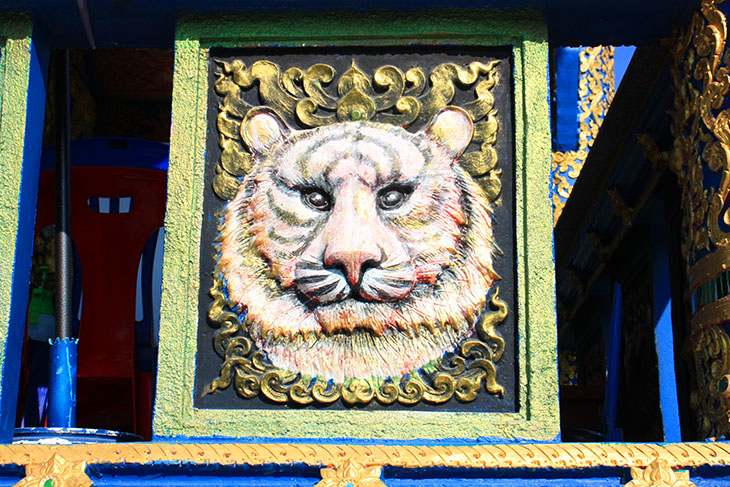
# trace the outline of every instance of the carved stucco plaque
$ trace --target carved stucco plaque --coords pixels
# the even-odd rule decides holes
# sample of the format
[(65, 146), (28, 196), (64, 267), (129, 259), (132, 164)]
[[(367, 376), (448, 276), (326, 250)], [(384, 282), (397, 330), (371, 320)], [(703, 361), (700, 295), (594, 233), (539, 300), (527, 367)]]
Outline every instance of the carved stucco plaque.
[(405, 407), (515, 411), (514, 296), (510, 60), (507, 51), (496, 49), (491, 57), (413, 52), (393, 54), (333, 53), (326, 56), (286, 52), (263, 57), (223, 51), (210, 62), (209, 130), (203, 239), (201, 255), (201, 301), (196, 398), (197, 407), (272, 408), (278, 405), (333, 407)]

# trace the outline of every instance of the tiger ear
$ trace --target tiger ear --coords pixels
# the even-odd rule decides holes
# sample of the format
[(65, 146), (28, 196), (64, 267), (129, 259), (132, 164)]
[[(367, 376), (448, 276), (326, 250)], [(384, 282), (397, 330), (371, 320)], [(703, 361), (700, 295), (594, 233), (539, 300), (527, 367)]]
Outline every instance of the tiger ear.
[(243, 140), (255, 156), (260, 156), (267, 153), (279, 142), (289, 136), (291, 130), (275, 111), (268, 107), (257, 107), (250, 110), (243, 119), (240, 132)]
[(446, 149), (451, 156), (455, 159), (461, 155), (470, 143), (473, 133), (473, 123), (470, 115), (464, 110), (458, 107), (452, 106), (446, 106), (440, 110), (435, 114), (426, 128), (425, 133), (440, 146)]

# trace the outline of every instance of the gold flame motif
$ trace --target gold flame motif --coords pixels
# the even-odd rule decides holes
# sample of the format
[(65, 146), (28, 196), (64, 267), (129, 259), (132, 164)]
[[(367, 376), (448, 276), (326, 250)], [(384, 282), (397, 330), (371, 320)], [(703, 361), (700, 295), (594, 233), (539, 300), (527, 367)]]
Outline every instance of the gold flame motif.
[(497, 383), (495, 363), (500, 360), (506, 345), (494, 328), (508, 316), (508, 305), (500, 299), (497, 287), (490, 302), (493, 312), (482, 312), (475, 325), (476, 335), (462, 343), (452, 357), (424, 369), (424, 373), (414, 373), (401, 379), (355, 378), (347, 379), (343, 384), (329, 383), (321, 378), (306, 378), (301, 375), (275, 368), (265, 359), (265, 354), (256, 348), (252, 340), (243, 333), (245, 325), (239, 322), (237, 315), (228, 309), (220, 277), (216, 277), (210, 294), (214, 299), (208, 314), (210, 322), (219, 328), (214, 339), (215, 350), (225, 361), (218, 376), (208, 387), (205, 393), (212, 393), (233, 386), (239, 396), (248, 399), (261, 395), (277, 403), (291, 403), (301, 405), (333, 403), (341, 399), (348, 405), (363, 405), (375, 400), (384, 405), (393, 404), (413, 405), (422, 400), (434, 404), (445, 403), (453, 397), (464, 402), (474, 401), (483, 386), (488, 393), (502, 397), (505, 389)]
[(499, 126), (492, 90), (499, 80), (495, 67), (501, 61), (495, 60), (486, 63), (472, 62), (466, 68), (453, 63), (444, 63), (434, 68), (427, 79), (421, 68), (412, 68), (405, 72), (394, 66), (388, 65), (377, 68), (371, 78), (354, 63), (335, 83), (336, 75), (335, 69), (326, 64), (315, 64), (304, 70), (295, 66), (282, 72), (278, 65), (268, 60), (259, 60), (247, 67), (240, 59), (229, 62), (218, 62), (217, 78), (214, 88), (223, 99), (219, 107), (217, 125), (222, 155), (213, 184), (216, 195), (225, 200), (232, 200), (238, 187), (238, 178), (250, 172), (253, 161), (240, 136), (241, 120), (253, 106), (244, 101), (244, 93), (258, 85), (258, 93), (264, 104), (274, 109), (285, 119), (296, 120), (304, 127), (310, 128), (346, 121), (373, 121), (406, 127), (423, 125), (439, 110), (453, 101), (457, 85), (462, 88), (474, 88), (476, 99), (462, 106), (475, 122), (472, 142), (480, 144), (480, 150), (464, 153), (459, 162), (481, 187), (490, 202), (496, 201), (501, 191), (501, 169), (497, 169), (498, 157), (494, 147)]

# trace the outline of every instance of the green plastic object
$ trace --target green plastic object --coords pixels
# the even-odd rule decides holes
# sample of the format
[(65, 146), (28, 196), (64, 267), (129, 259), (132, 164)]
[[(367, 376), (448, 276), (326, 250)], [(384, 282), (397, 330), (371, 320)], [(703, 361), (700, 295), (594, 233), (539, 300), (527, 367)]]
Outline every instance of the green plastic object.
[(45, 283), (48, 271), (50, 271), (50, 267), (46, 266), (39, 266), (42, 272), (41, 285), (33, 289), (31, 292), (28, 315), (28, 322), (32, 325), (38, 324), (41, 314), (54, 315), (54, 295), (52, 291), (44, 288)]

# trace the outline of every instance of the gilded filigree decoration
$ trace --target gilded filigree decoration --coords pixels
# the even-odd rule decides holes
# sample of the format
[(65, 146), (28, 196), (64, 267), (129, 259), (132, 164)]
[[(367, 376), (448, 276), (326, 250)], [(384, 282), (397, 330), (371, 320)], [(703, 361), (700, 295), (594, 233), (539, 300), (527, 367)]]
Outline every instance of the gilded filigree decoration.
[[(671, 130), (673, 137), (673, 145), (669, 154), (669, 167), (675, 173), (682, 191), (681, 204), (683, 209), (681, 249), (693, 288), (703, 285), (705, 281), (724, 271), (725, 260), (706, 257), (725, 250), (730, 242), (728, 203), (730, 195), (730, 112), (727, 101), (730, 84), (730, 51), (726, 50), (727, 26), (725, 15), (716, 7), (721, 1), (703, 0), (701, 10), (695, 13), (688, 28), (674, 35), (671, 71), (674, 95)], [(729, 372), (730, 340), (720, 325), (728, 319), (718, 301), (695, 309), (690, 345), (694, 355), (698, 390), (692, 391), (691, 402), (697, 413), (698, 432), (701, 437), (720, 436), (730, 433), (729, 411), (730, 403), (718, 393), (718, 381)], [(715, 269), (708, 268), (708, 264), (716, 265)]]
[(685, 471), (674, 472), (665, 459), (657, 459), (645, 468), (635, 467), (631, 467), (631, 472), (632, 480), (627, 483), (625, 487), (695, 487), (694, 483), (689, 480), (689, 472)]
[(82, 460), (69, 461), (57, 453), (54, 453), (46, 462), (37, 464), (33, 463), (26, 466), (26, 477), (14, 485), (14, 487), (88, 487), (93, 485), (90, 479), (85, 472), (86, 466), (86, 462)]
[(405, 73), (395, 66), (388, 65), (376, 68), (371, 76), (354, 64), (338, 78), (334, 68), (326, 64), (315, 64), (306, 69), (292, 67), (282, 72), (278, 65), (268, 60), (259, 60), (247, 67), (240, 59), (228, 63), (219, 61), (215, 89), (222, 99), (217, 120), (221, 158), (213, 184), (214, 191), (221, 199), (230, 200), (235, 196), (241, 178), (251, 169), (253, 158), (246, 148), (240, 133), (242, 119), (253, 107), (244, 100), (244, 92), (257, 87), (262, 102), (289, 120), (295, 120), (304, 127), (317, 127), (343, 121), (371, 121), (387, 123), (407, 128), (422, 126), (438, 111), (452, 102), (457, 86), (462, 89), (474, 89), (476, 99), (461, 106), (474, 120), (473, 143), (480, 144), (480, 150), (464, 153), (458, 161), (481, 187), (490, 201), (496, 201), (501, 191), (501, 169), (497, 169), (498, 157), (494, 147), (499, 126), (492, 88), (499, 82), (496, 67), (499, 61), (473, 62), (466, 67), (451, 63), (444, 63), (434, 68), (428, 76), (420, 67), (408, 69)]
[(579, 55), (580, 63), (579, 96), (579, 139), (578, 146), (575, 151), (554, 152), (552, 157), (554, 224), (556, 224), (570, 195), (574, 184), (582, 169), (583, 165), (594, 142), (615, 93), (614, 80), (614, 48), (610, 46), (583, 47)]
[[(683, 192), (682, 196), (684, 212), (682, 233), (688, 236), (681, 246), (689, 269), (707, 252), (730, 244), (730, 233), (725, 230), (730, 223), (730, 215), (726, 204), (730, 195), (730, 109), (726, 108), (727, 93), (730, 88), (730, 59), (726, 50), (727, 28), (725, 15), (715, 6), (720, 2), (712, 0), (703, 0), (701, 12), (695, 14), (689, 27), (682, 35), (677, 35), (673, 47), (673, 63), (671, 71), (673, 80), (674, 100), (672, 127), (674, 142), (670, 156), (670, 167), (679, 179)], [(720, 182), (715, 186), (705, 179), (704, 170), (716, 173)]]
[(348, 458), (342, 465), (335, 468), (327, 468), (321, 469), (322, 480), (314, 486), (316, 487), (386, 487), (386, 484), (381, 481), (382, 466), (364, 466)]
[(698, 432), (701, 437), (724, 436), (730, 433), (730, 400), (722, 395), (720, 385), (726, 375), (730, 373), (730, 338), (720, 326), (712, 326), (695, 329), (690, 339), (695, 365), (698, 389), (692, 392), (690, 398), (691, 405), (697, 412), (698, 418)]
[(212, 381), (204, 393), (212, 393), (233, 386), (238, 396), (248, 399), (261, 395), (274, 402), (302, 405), (316, 404), (331, 404), (341, 399), (347, 405), (367, 404), (374, 400), (385, 405), (397, 403), (409, 406), (423, 401), (434, 404), (444, 403), (453, 398), (465, 402), (474, 401), (481, 390), (500, 397), (504, 396), (504, 389), (496, 380), (496, 363), (501, 359), (506, 344), (496, 331), (496, 326), (508, 316), (508, 306), (499, 296), (498, 288), (494, 292), (487, 310), (478, 317), (475, 324), (476, 335), (460, 344), (456, 352), (409, 375), (399, 378), (350, 378), (339, 384), (316, 377), (308, 377), (276, 368), (267, 359), (264, 353), (257, 348), (246, 332), (246, 327), (228, 307), (221, 279), (217, 276), (211, 292), (213, 300), (208, 317), (211, 323), (218, 328), (214, 340), (215, 350), (224, 360), (219, 377)]

